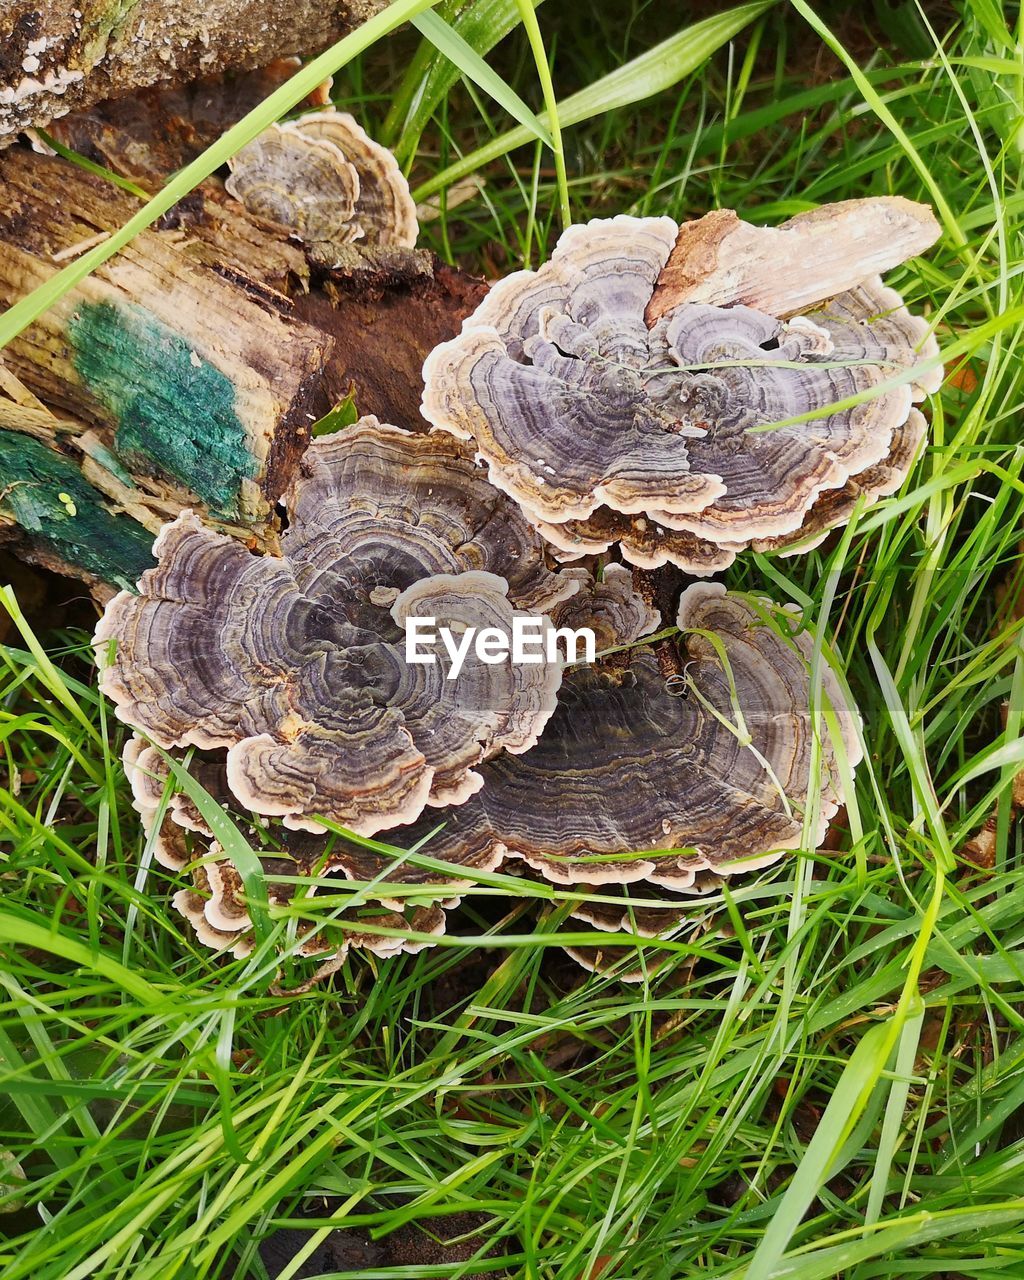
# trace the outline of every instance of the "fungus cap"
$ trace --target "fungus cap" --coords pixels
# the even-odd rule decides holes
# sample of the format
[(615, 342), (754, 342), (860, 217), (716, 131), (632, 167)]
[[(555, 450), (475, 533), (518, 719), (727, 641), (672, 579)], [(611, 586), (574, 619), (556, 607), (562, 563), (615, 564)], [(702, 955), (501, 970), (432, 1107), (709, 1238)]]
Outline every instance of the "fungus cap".
[(329, 108), (323, 111), (305, 115), (292, 122), (293, 129), (300, 135), (332, 143), (356, 171), (360, 185), (353, 218), (361, 231), (361, 237), (367, 244), (413, 248), (418, 236), (417, 214), (408, 183), (391, 151), (375, 142), (350, 114)]
[[(765, 866), (796, 847), (817, 848), (839, 806), (839, 759), (852, 769), (860, 759), (859, 729), (830, 671), (823, 671), (823, 689), (842, 740), (834, 743), (822, 727), (821, 772), (816, 772), (810, 686), (811, 640), (792, 611), (727, 591), (718, 584), (693, 584), (683, 593), (677, 621), (685, 633), (686, 660), (679, 676), (666, 679), (653, 652), (641, 648), (626, 664), (571, 668), (563, 678), (558, 707), (535, 748), (522, 756), (498, 755), (482, 767), (483, 787), (467, 804), (444, 815), (445, 826), (424, 849), (458, 873), (498, 867), (505, 858), (520, 859), (553, 883), (598, 885), (649, 882), (676, 893), (705, 892), (717, 877)], [(385, 859), (370, 850), (347, 846), (335, 856), (357, 880), (389, 874)], [(402, 843), (411, 843), (437, 826), (436, 819), (401, 832)], [(438, 884), (444, 878), (434, 869), (426, 879)]]
[(356, 241), (371, 247), (413, 248), (418, 234), (416, 211), (408, 185), (392, 153), (372, 140), (350, 114), (329, 109), (270, 126), (228, 160), (231, 173), (225, 184), (227, 190), (252, 213), (287, 227), (325, 259), (333, 248)]
[[(877, 267), (922, 249), (934, 238), (931, 215), (914, 222), (915, 232), (874, 253), (868, 231), (884, 234), (893, 212), (886, 201), (867, 201), (852, 216), (845, 205), (829, 206), (799, 231), (781, 233), (819, 247), (831, 208), (836, 238), (853, 237), (841, 266), (825, 276), (813, 307), (804, 271), (793, 295), (803, 312), (784, 306), (783, 284), (751, 295), (770, 298), (774, 313), (734, 300), (735, 265), (704, 256), (701, 268), (728, 276), (717, 289), (704, 277), (668, 308), (652, 306), (675, 247), (686, 231), (667, 218), (618, 217), (569, 228), (540, 270), (520, 272), (496, 284), (456, 337), (435, 349), (424, 364), (423, 415), (437, 428), (474, 442), (494, 485), (512, 496), (564, 559), (619, 545), (626, 559), (646, 568), (672, 562), (699, 576), (717, 571), (751, 543), (800, 540), (817, 503), (874, 469), (906, 462), (904, 429), (912, 408), (941, 378), (928, 330), (876, 276)], [(868, 482), (857, 490), (872, 498), (884, 490)], [(828, 280), (843, 280), (843, 291), (830, 298)]]
[(355, 168), (333, 144), (297, 132), (289, 125), (272, 125), (228, 159), (231, 172), (224, 186), (250, 213), (291, 229), (299, 239), (310, 243), (347, 241), (359, 237), (360, 229), (353, 219), (361, 185)]
[(226, 749), (226, 781), (236, 802), (261, 814), (283, 816), (287, 826), (318, 830), (317, 814), (366, 836), (416, 818), (426, 804), (455, 804), (467, 799), (481, 783), (477, 765), (500, 750), (527, 751), (554, 708), (561, 670), (557, 664), (491, 663), (469, 654), (457, 681), (446, 679), (452, 659), (442, 650), (431, 665), (406, 663), (403, 623), (410, 614), (430, 614), (454, 627), (508, 625), (520, 612), (550, 606), (580, 587), (546, 569), (540, 537), (509, 501), (489, 488), (465, 447), (442, 436), (416, 436), (365, 418), (350, 429), (312, 444), (284, 501), (290, 517), (280, 556), (256, 556), (233, 539), (208, 530), (189, 512), (165, 527), (154, 545), (158, 566), (142, 575), (138, 594), (122, 591), (108, 606), (94, 636), (102, 688), (115, 703), (118, 716), (163, 748)]

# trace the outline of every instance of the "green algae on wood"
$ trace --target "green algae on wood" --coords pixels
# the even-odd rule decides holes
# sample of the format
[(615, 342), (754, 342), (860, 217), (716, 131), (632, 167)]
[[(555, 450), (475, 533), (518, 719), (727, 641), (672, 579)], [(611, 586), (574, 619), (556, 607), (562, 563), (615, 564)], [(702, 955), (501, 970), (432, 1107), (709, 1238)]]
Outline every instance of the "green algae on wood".
[(40, 563), (63, 572), (73, 571), (88, 579), (116, 586), (133, 588), (143, 571), (153, 566), (152, 535), (127, 515), (116, 516), (105, 504), (101, 494), (86, 481), (72, 462), (24, 433), (0, 430), (0, 526), (10, 519), (19, 526)]
[(232, 518), (240, 514), (240, 481), (258, 476), (259, 464), (250, 452), (246, 429), (235, 410), (235, 387), (220, 369), (200, 357), (188, 341), (138, 306), (117, 306), (106, 301), (81, 303), (69, 319), (67, 331), (73, 347), (75, 369), (91, 393), (110, 411), (116, 422), (114, 443), (117, 455), (132, 471), (152, 473), (197, 494), (216, 515)]
[[(87, 447), (93, 459), (99, 443), (119, 461), (105, 471), (135, 492), (137, 500), (164, 517), (191, 506), (262, 544), (274, 533), (276, 499), (290, 482), (317, 415), (325, 408), (324, 369), (334, 338), (297, 319), (290, 298), (277, 287), (306, 266), (300, 250), (270, 236), (235, 211), (222, 212), (202, 193), (183, 222), (139, 234), (125, 251), (91, 275), (3, 349), (7, 369), (59, 416), (75, 421), (94, 434)], [(0, 308), (13, 305), (31, 288), (53, 277), (54, 253), (77, 252), (86, 240), (122, 225), (137, 204), (126, 193), (63, 160), (11, 148), (0, 155)]]

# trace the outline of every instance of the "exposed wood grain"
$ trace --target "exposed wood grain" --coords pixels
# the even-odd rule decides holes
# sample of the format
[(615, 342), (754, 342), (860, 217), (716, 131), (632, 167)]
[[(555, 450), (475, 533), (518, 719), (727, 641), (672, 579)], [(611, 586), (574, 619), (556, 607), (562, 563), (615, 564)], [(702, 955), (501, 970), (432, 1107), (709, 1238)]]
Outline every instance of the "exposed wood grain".
[(718, 306), (747, 305), (779, 316), (792, 315), (920, 254), (937, 240), (941, 230), (928, 206), (897, 197), (879, 197), (840, 202), (798, 215), (775, 228), (751, 226), (730, 210), (713, 211), (682, 226), (644, 317), (649, 325), (683, 302), (704, 303)]
[[(86, 580), (120, 581), (136, 569), (157, 525), (185, 506), (194, 506), (259, 540), (272, 531), (274, 502), (290, 478), (323, 402), (320, 386), (332, 338), (294, 318), (290, 300), (274, 286), (306, 273), (303, 254), (226, 208), (208, 212), (202, 194), (163, 230), (147, 231), (11, 342), (5, 351), (5, 391), (0, 437), (0, 521), (24, 531), (37, 558), (51, 567), (77, 569)], [(0, 154), (0, 305), (9, 305), (54, 274), (63, 252), (121, 224), (133, 210), (134, 198), (64, 161), (15, 147)]]

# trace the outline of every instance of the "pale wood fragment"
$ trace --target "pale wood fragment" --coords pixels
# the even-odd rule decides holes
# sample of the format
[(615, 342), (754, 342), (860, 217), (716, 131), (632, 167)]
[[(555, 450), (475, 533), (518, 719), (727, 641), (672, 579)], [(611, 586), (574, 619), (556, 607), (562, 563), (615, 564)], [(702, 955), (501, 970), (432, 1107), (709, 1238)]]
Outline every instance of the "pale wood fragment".
[(798, 215), (777, 227), (758, 227), (742, 221), (733, 210), (718, 210), (683, 224), (644, 316), (649, 326), (684, 301), (722, 306), (745, 305), (782, 317), (793, 315), (894, 267), (926, 250), (940, 237), (940, 227), (928, 206), (899, 197), (873, 197), (833, 203)]

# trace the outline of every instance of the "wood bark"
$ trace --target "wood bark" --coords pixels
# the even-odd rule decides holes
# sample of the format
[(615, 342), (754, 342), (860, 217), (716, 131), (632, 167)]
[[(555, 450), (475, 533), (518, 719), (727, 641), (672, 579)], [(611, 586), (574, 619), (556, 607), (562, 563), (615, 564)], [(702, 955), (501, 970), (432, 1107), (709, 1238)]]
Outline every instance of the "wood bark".
[(0, 138), (32, 125), (43, 125), (73, 109), (165, 80), (185, 81), (231, 68), (255, 68), (285, 56), (319, 52), (387, 6), (385, 0), (72, 0), (9, 0), (0, 7)]
[[(24, 506), (30, 495), (39, 499), (49, 435), (65, 459), (91, 459), (94, 482), (123, 508), (134, 508), (149, 525), (188, 505), (202, 506), (216, 519), (262, 536), (276, 499), (307, 442), (319, 406), (317, 395), (331, 339), (292, 317), (289, 300), (264, 282), (285, 272), (290, 246), (234, 235), (227, 253), (223, 220), (209, 243), (197, 238), (187, 224), (144, 233), (9, 344), (3, 355), (7, 371), (59, 419), (52, 429), (24, 404), (7, 408), (6, 421), (40, 446), (32, 450), (31, 477), (18, 473), (29, 445), (5, 432), (0, 447), (9, 499)], [(123, 223), (135, 206), (132, 196), (64, 161), (13, 147), (0, 155), (0, 239), (0, 303), (9, 305), (53, 274), (65, 260)], [(80, 507), (75, 497), (62, 508)]]

